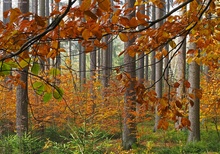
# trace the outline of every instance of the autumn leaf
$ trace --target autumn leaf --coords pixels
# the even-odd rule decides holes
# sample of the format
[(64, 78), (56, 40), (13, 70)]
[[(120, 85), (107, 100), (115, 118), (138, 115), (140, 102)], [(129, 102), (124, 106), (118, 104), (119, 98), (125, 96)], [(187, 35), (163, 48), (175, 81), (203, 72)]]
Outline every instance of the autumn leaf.
[(12, 22), (16, 19), (18, 19), (18, 16), (21, 15), (21, 11), (17, 8), (13, 8), (15, 9), (11, 9), (10, 12), (10, 22)]
[(55, 0), (55, 3), (58, 3), (62, 0)]
[(180, 85), (180, 83), (176, 82), (174, 84), (174, 88), (178, 88)]
[(195, 96), (196, 94), (197, 98), (201, 99), (202, 97), (202, 90), (200, 89), (196, 89), (195, 92)]
[(185, 79), (184, 84), (186, 88), (190, 88), (190, 83), (186, 80)]
[(132, 17), (129, 22), (129, 27), (134, 28), (136, 28), (138, 26), (138, 22), (136, 18), (134, 17)]
[(83, 39), (88, 40), (90, 37), (90, 31), (88, 29), (84, 29), (82, 33), (82, 35)]
[(167, 130), (169, 125), (169, 123), (164, 119), (160, 119), (158, 123), (158, 124), (157, 128), (160, 129)]
[(90, 17), (94, 20), (97, 20), (97, 16), (89, 10), (85, 11), (84, 10), (84, 14)]
[(171, 48), (176, 48), (176, 43), (174, 41), (170, 41), (169, 44)]
[(118, 23), (119, 17), (118, 15), (113, 15), (112, 20), (113, 25), (114, 24)]
[(119, 35), (120, 39), (124, 42), (127, 42), (128, 40), (128, 35), (127, 37), (126, 33), (124, 33), (120, 32)]
[(41, 17), (36, 14), (35, 15), (35, 20), (38, 26), (44, 27), (46, 25), (45, 21), (41, 18), (43, 17)]
[(176, 100), (175, 102), (176, 106), (180, 109), (182, 108), (182, 105), (180, 101)]
[(83, 0), (82, 5), (81, 3), (80, 9), (83, 11), (85, 11), (89, 9), (91, 4), (91, 0)]
[(166, 57), (168, 55), (168, 51), (164, 48), (163, 47), (162, 52), (164, 57)]
[(102, 10), (107, 11), (109, 10), (111, 5), (110, 0), (96, 0), (98, 1), (98, 5)]
[(191, 124), (191, 122), (189, 121), (190, 120), (184, 117), (182, 117), (181, 120), (181, 124), (185, 127), (189, 127)]

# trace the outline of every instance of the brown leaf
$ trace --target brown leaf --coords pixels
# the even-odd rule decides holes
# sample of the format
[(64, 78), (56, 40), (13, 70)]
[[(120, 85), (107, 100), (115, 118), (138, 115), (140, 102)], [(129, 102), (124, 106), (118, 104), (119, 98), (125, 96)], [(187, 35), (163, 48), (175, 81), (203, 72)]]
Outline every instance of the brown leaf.
[(182, 107), (182, 105), (180, 101), (176, 100), (175, 104), (176, 104), (177, 107), (181, 109)]
[(197, 98), (201, 99), (202, 97), (202, 90), (200, 89), (196, 89), (195, 91)]
[(177, 82), (174, 83), (174, 88), (177, 88), (181, 85)]
[(190, 88), (190, 83), (186, 80), (185, 79), (184, 84), (186, 88)]

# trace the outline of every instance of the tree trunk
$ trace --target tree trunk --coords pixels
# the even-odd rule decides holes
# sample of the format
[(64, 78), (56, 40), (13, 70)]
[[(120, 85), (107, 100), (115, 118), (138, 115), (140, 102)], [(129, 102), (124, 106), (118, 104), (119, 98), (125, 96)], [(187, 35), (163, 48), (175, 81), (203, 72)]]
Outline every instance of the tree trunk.
[[(26, 86), (19, 85), (17, 86), (16, 97), (16, 128), (18, 136), (21, 137), (28, 131), (28, 72), (28, 67), (24, 67), (20, 72), (20, 79), (24, 84)], [(22, 12), (23, 13), (24, 13), (28, 12), (29, 8), (29, 0), (21, 0), (18, 4), (19, 7)]]
[(102, 63), (103, 69), (102, 67), (103, 71), (103, 77), (102, 81), (105, 88), (106, 87), (108, 86), (110, 74), (112, 72), (110, 72), (112, 64), (112, 48), (113, 44), (112, 41), (109, 41), (110, 37), (111, 36), (106, 36), (104, 39), (104, 40), (107, 44), (107, 49), (103, 51), (103, 55), (102, 60), (103, 58), (102, 62), (104, 63)]
[[(199, 99), (196, 94), (196, 90), (199, 90), (200, 86), (200, 66), (194, 61), (189, 64), (189, 81), (191, 88), (190, 86), (189, 92), (193, 94), (194, 94), (194, 98), (191, 100), (195, 103), (194, 104), (193, 106), (189, 105), (189, 119), (191, 123), (191, 131), (189, 131), (188, 140), (188, 142), (197, 141), (201, 140), (200, 139), (200, 103)], [(191, 43), (189, 49), (196, 49), (196, 45), (195, 43)]]
[[(162, 78), (163, 64), (163, 60), (159, 59), (156, 59), (156, 65), (155, 80), (156, 84), (155, 85), (155, 90), (157, 94), (157, 98), (159, 99), (162, 98), (162, 80), (161, 76)], [(157, 104), (155, 108), (155, 124), (154, 131), (158, 130), (157, 129), (158, 123), (160, 118), (158, 114), (157, 108)], [(164, 10), (160, 8), (156, 8), (156, 19), (158, 19), (162, 17), (164, 13), (163, 11)], [(161, 22), (156, 23), (156, 28), (158, 28), (162, 25), (163, 21), (159, 21)], [(161, 0), (162, 2), (163, 5), (165, 1)]]
[[(135, 113), (136, 109), (136, 103), (135, 86), (135, 81), (136, 75), (135, 71), (136, 67), (135, 61), (135, 57), (131, 57), (128, 53), (125, 53), (124, 58), (124, 62), (125, 66), (124, 70), (129, 74), (131, 78), (130, 83), (128, 87), (126, 87), (124, 106), (123, 122), (123, 126), (122, 139), (123, 149), (128, 150), (132, 148), (132, 145), (136, 143), (137, 141), (136, 135), (137, 131), (136, 124), (136, 116), (132, 113)], [(126, 0), (127, 6), (129, 8), (133, 8), (135, 0)], [(133, 38), (126, 43), (125, 44), (125, 49), (131, 45), (133, 44), (134, 40)], [(134, 12), (130, 14), (129, 17), (130, 18), (135, 16), (135, 14)]]
[[(4, 0), (3, 3), (3, 12), (4, 12), (12, 8), (12, 1)], [(9, 22), (9, 18), (3, 18), (3, 21), (5, 24)]]

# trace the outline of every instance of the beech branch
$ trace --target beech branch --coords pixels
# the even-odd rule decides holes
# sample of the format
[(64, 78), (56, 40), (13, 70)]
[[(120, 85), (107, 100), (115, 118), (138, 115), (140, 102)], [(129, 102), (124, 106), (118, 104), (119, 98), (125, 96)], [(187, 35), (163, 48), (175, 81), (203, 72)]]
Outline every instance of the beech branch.
[(19, 55), (20, 54), (26, 50), (32, 45), (36, 42), (38, 41), (49, 32), (55, 29), (59, 24), (62, 20), (67, 14), (69, 11), (71, 7), (77, 0), (69, 0), (68, 3), (67, 7), (64, 13), (58, 16), (57, 17), (50, 25), (49, 24), (45, 31), (35, 36), (24, 43), (19, 50), (13, 53), (10, 53), (4, 56), (0, 59), (0, 61), (4, 61), (4, 60), (12, 58)]

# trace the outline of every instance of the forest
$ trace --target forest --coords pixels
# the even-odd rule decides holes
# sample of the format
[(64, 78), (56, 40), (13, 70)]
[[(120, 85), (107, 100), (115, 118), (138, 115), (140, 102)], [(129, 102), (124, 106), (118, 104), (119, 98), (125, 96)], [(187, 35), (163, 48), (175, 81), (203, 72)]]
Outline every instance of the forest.
[(220, 83), (220, 0), (214, 0), (29, 0), (0, 0), (0, 7), (0, 145), (0, 154), (7, 154), (145, 154), (215, 154), (220, 153)]

